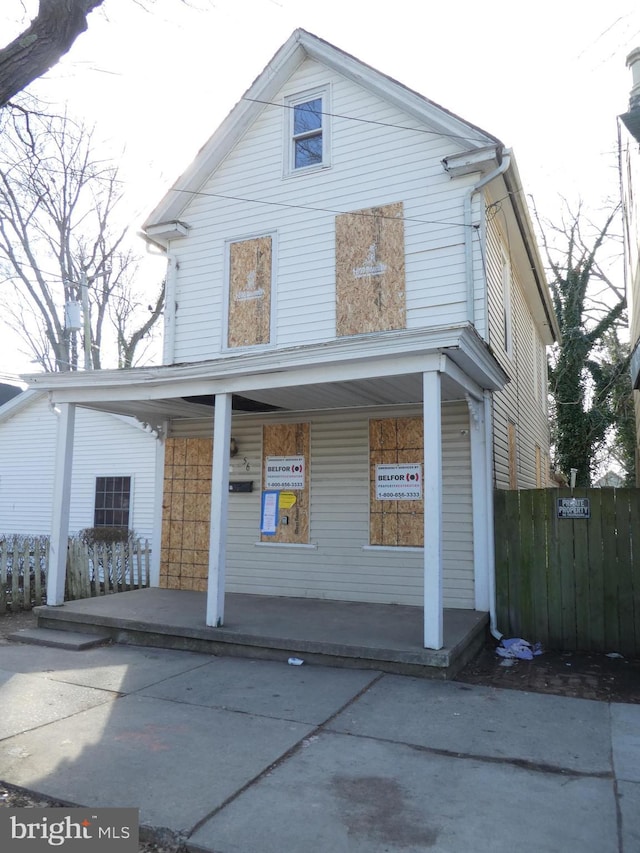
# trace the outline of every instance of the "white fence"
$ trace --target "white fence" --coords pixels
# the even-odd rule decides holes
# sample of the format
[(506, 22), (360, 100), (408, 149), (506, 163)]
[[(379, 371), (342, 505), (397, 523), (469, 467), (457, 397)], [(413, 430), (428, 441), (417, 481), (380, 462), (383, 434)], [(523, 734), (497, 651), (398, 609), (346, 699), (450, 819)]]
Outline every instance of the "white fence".
[[(96, 542), (91, 544), (73, 537), (69, 542), (66, 577), (65, 600), (69, 600), (110, 594), (149, 586), (151, 550), (148, 540), (132, 539), (122, 542)], [(46, 581), (49, 559), (49, 541), (47, 537), (19, 535), (0, 536), (0, 612), (26, 610), (40, 604), (46, 604)]]

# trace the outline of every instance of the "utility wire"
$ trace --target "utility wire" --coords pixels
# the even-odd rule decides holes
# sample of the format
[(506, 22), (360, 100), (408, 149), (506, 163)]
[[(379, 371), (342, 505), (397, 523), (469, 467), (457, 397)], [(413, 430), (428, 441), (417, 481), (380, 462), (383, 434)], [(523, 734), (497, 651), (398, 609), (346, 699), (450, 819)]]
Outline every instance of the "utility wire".
[[(312, 114), (327, 116), (362, 123), (369, 124), (398, 129), (406, 130), (427, 135), (432, 135), (459, 140), (478, 142), (477, 135), (472, 137), (459, 134), (446, 133), (438, 130), (430, 130), (423, 128), (411, 127), (388, 122), (323, 111), (314, 109)], [(243, 96), (240, 100), (292, 110), (296, 108), (300, 104), (289, 104), (276, 102)], [(481, 134), (497, 142), (499, 141), (489, 133), (478, 129)], [(463, 122), (465, 121), (454, 116), (459, 121)], [(442, 110), (445, 108), (439, 107), (437, 108)]]
[(338, 215), (345, 214), (367, 218), (374, 218), (389, 219), (394, 221), (413, 222), (424, 224), (430, 224), (449, 225), (474, 228), (475, 226), (465, 226), (463, 222), (452, 220), (431, 220), (414, 217), (403, 217), (387, 216), (361, 211), (342, 210), (304, 205), (235, 196), (224, 194), (201, 191), (192, 191), (173, 187), (169, 192), (181, 193), (201, 197), (210, 197), (236, 201), (253, 203), (288, 208), (330, 213)]

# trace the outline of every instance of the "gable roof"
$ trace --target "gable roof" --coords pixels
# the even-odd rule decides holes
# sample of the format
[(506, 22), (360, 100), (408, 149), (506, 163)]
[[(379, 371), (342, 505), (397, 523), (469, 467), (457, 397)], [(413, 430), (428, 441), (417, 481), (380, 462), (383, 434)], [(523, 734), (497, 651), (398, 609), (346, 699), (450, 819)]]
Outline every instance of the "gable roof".
[(489, 145), (502, 145), (500, 140), (397, 81), (320, 38), (302, 29), (296, 29), (263, 70), (222, 123), (201, 149), (194, 160), (144, 222), (143, 230), (177, 220), (181, 212), (190, 201), (189, 194), (198, 191), (262, 111), (275, 97), (301, 63), (310, 58), (321, 63), (396, 106), (437, 132), (460, 141), (461, 149), (483, 148)]
[(0, 383), (0, 406), (4, 405), (7, 402), (22, 393), (22, 388), (12, 384), (6, 383)]

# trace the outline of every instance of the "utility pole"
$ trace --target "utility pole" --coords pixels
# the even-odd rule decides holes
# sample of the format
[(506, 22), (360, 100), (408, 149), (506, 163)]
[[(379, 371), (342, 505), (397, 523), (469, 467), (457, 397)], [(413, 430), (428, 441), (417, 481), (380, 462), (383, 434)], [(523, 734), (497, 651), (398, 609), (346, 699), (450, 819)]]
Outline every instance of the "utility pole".
[(88, 283), (86, 271), (83, 271), (81, 275), (80, 287), (83, 318), (84, 336), (84, 370), (92, 370), (91, 350), (92, 348), (91, 335), (91, 328), (88, 293)]

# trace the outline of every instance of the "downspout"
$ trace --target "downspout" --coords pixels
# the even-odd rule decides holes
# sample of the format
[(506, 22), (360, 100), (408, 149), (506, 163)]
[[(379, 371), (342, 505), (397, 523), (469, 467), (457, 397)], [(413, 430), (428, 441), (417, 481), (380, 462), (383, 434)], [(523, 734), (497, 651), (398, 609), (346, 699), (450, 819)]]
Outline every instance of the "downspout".
[(486, 557), (488, 565), (490, 632), (493, 638), (499, 642), (503, 636), (497, 626), (496, 601), (495, 566), (495, 541), (493, 521), (493, 457), (492, 453), (493, 441), (492, 399), (490, 393), (485, 391), (483, 401), (486, 456), (485, 460), (486, 468), (486, 496), (487, 506), (492, 508), (490, 515), (492, 523), (488, 524), (486, 540), (487, 550)]
[[(465, 195), (464, 206), (465, 251), (467, 286), (467, 321), (475, 326), (475, 283), (473, 257), (473, 240), (474, 228), (472, 218), (473, 199), (481, 190), (497, 177), (504, 175), (511, 165), (511, 150), (503, 150), (501, 162), (496, 168), (482, 177)], [(489, 589), (489, 612), (490, 620), (489, 627), (492, 637), (498, 641), (503, 637), (497, 626), (495, 578), (495, 550), (493, 524), (489, 523), (486, 530)], [(484, 394), (484, 409), (486, 484), (486, 494), (487, 506), (493, 507), (493, 466), (492, 451), (493, 445), (491, 400), (489, 394)], [(488, 319), (487, 288), (485, 283), (485, 337), (488, 341)], [(493, 511), (489, 516), (493, 520)]]
[[(177, 305), (175, 300), (176, 282), (178, 263), (174, 253), (170, 252), (166, 245), (148, 236), (143, 230), (137, 233), (145, 242), (149, 254), (166, 255), (167, 265), (165, 291), (163, 353), (162, 364), (167, 365), (174, 364), (175, 348), (175, 317)], [(150, 247), (155, 247), (159, 252), (152, 252)]]
[[(511, 150), (503, 150), (500, 165), (480, 179), (475, 185), (470, 188), (465, 196), (464, 203), (465, 261), (467, 284), (467, 321), (475, 326), (475, 287), (473, 257), (473, 238), (474, 228), (472, 220), (472, 211), (473, 199), (483, 188), (497, 177), (505, 173), (511, 165)], [(485, 320), (487, 328), (484, 338), (488, 337), (488, 309), (485, 307)]]
[(165, 320), (163, 354), (163, 363), (168, 365), (175, 364), (175, 320), (177, 305), (175, 297), (176, 291), (176, 282), (178, 266), (178, 262), (175, 254), (167, 251), (167, 265), (166, 282), (165, 305)]

